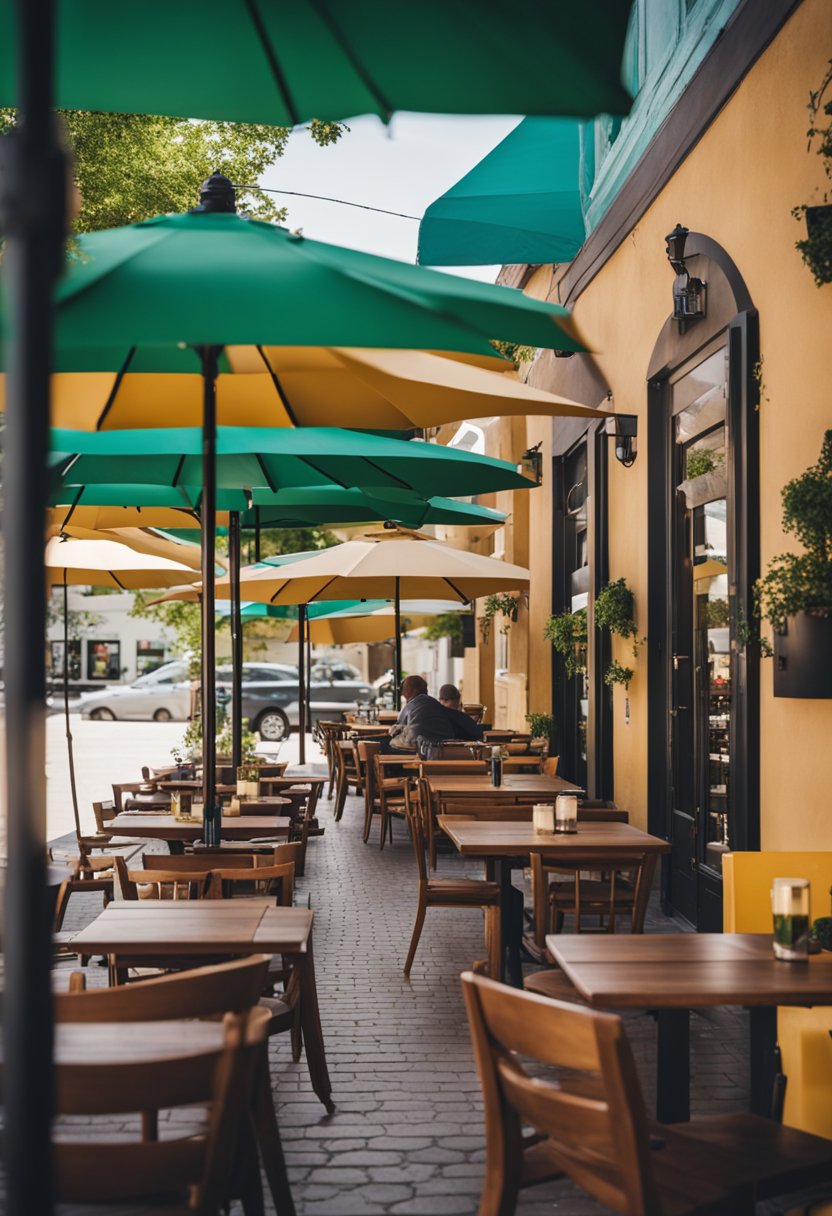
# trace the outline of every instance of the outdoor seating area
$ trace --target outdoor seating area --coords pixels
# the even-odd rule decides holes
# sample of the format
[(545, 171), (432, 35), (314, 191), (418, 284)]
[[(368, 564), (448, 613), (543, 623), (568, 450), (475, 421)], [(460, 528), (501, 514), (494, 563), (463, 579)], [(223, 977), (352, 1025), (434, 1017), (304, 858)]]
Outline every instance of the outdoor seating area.
[(211, 0), (115, 5), (99, 0), (0, 1), (0, 1216), (832, 1216), (832, 421), (825, 356), (832, 325), (832, 5), (829, 0), (411, 0)]

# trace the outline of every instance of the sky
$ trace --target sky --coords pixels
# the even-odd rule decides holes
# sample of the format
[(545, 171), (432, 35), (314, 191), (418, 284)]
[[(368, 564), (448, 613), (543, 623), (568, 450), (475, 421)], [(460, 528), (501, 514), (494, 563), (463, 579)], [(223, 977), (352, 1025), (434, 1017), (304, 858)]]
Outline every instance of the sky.
[[(335, 145), (320, 149), (303, 129), (293, 132), (284, 155), (260, 179), (261, 186), (333, 197), (421, 217), (429, 204), (469, 171), (480, 160), (518, 124), (520, 117), (458, 117), (399, 113), (387, 127), (371, 115), (349, 121), (350, 128)], [(286, 223), (292, 228), (302, 228), (305, 236), (405, 261), (416, 262), (418, 220), (387, 216), (329, 202), (275, 195), (275, 201), (290, 208)], [(499, 267), (460, 267), (451, 272), (493, 282)]]

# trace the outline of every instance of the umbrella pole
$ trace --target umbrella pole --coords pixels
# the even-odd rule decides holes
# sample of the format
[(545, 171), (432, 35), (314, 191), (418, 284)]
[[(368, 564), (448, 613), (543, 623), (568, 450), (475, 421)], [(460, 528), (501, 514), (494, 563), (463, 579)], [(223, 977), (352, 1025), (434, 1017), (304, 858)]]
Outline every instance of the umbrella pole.
[(82, 864), (85, 860), (84, 851), (81, 844), (81, 828), (77, 792), (74, 758), (73, 736), (71, 731), (69, 705), (69, 622), (67, 573), (65, 569), (64, 573), (63, 592), (64, 652), (63, 673), (63, 683), (65, 726), (70, 784), (70, 788), (76, 832)]
[(398, 711), (400, 704), (400, 689), (402, 678), (402, 648), (401, 623), (400, 577), (395, 578), (395, 599), (394, 603), (395, 623), (395, 652), (394, 675), (394, 708)]
[(306, 732), (307, 728), (306, 705), (306, 674), (304, 650), (304, 642), (306, 627), (307, 606), (301, 603), (298, 610), (298, 687), (299, 733), (299, 763), (303, 766), (306, 762)]
[(241, 550), (240, 512), (229, 512), (229, 565), (231, 600), (232, 674), (231, 716), (232, 720), (232, 764), (235, 770), (242, 764), (242, 677), (243, 655), (243, 629), (241, 613), (240, 584)]
[(216, 773), (216, 709), (215, 560), (216, 480), (216, 386), (219, 346), (204, 346), (199, 349), (203, 376), (202, 493), (202, 515), (204, 523), (202, 530), (202, 660), (201, 703), (204, 813), (210, 817), (215, 801)]
[(52, 1212), (50, 1128), (53, 1104), (52, 1058), (51, 923), (46, 892), (45, 658), (46, 606), (42, 555), (44, 516), (48, 493), (47, 465), (50, 379), (53, 337), (51, 299), (53, 285), (60, 272), (65, 224), (66, 172), (51, 111), (54, 61), (54, 6), (52, 0), (15, 0), (17, 39), (13, 51), (18, 67), (18, 129), (3, 137), (4, 185), (0, 226), (6, 239), (3, 258), (8, 326), (6, 338), (7, 400), (3, 471), (4, 486), (5, 690), (7, 853), (12, 862), (5, 870), (3, 1049), (4, 1152), (6, 1169), (5, 1202), (9, 1216)]
[(306, 616), (306, 636), (305, 640), (306, 652), (306, 694), (307, 700), (306, 719), (310, 733), (311, 733), (313, 725), (312, 718), (312, 691), (311, 668), (311, 621), (307, 609)]

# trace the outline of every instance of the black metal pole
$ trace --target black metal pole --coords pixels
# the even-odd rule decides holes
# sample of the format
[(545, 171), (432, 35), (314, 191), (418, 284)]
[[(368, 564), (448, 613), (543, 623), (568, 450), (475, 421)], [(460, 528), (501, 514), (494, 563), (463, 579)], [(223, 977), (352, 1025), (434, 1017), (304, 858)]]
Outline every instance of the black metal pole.
[(306, 720), (310, 733), (313, 727), (312, 714), (312, 688), (311, 665), (311, 619), (307, 608), (306, 617), (305, 643), (306, 655)]
[(395, 623), (395, 655), (394, 678), (394, 708), (398, 711), (401, 701), (400, 689), (402, 678), (402, 647), (401, 624), (400, 579), (397, 575), (395, 582), (395, 599), (394, 603)]
[(212, 812), (215, 800), (216, 775), (216, 705), (215, 587), (216, 458), (216, 386), (219, 346), (207, 346), (199, 348), (203, 377), (202, 494), (202, 614), (202, 648), (201, 703), (204, 813), (207, 817)]
[(64, 708), (70, 787), (76, 833), (82, 864), (85, 860), (81, 842), (81, 829), (74, 762), (74, 747), (70, 721), (69, 704), (69, 621), (67, 572), (65, 568), (64, 572), (63, 591), (64, 647), (63, 678)]
[(307, 612), (306, 604), (300, 604), (298, 610), (298, 697), (299, 763), (303, 766), (306, 762), (306, 732), (307, 728), (306, 705), (306, 673), (304, 647)]
[(232, 719), (232, 763), (235, 770), (242, 764), (242, 678), (243, 656), (243, 627), (241, 613), (240, 573), (241, 561), (241, 536), (240, 513), (232, 511), (229, 515), (229, 568), (231, 599), (232, 677), (231, 715)]
[(11, 863), (5, 868), (4, 967), (4, 1151), (6, 1171), (5, 1211), (11, 1216), (52, 1212), (50, 1129), (53, 1105), (52, 1056), (51, 924), (46, 887), (45, 689), (46, 598), (43, 559), (44, 514), (48, 498), (47, 464), (50, 378), (53, 339), (51, 297), (61, 267), (65, 217), (66, 171), (51, 110), (54, 57), (54, 0), (15, 0), (19, 128), (2, 140), (3, 155), (0, 224), (4, 238), (3, 268), (7, 314), (7, 405), (4, 437), (5, 643), (5, 692), (7, 848)]

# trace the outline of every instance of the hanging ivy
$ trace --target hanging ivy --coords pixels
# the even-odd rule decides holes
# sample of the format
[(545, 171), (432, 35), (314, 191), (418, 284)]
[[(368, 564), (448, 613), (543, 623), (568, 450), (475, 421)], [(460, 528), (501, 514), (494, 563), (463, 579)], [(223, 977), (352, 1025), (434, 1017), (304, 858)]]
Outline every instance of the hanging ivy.
[(555, 650), (562, 656), (566, 677), (571, 678), (580, 672), (586, 671), (587, 653), (587, 609), (581, 609), (575, 612), (568, 612), (549, 617), (544, 627), (544, 638), (551, 642)]
[(517, 619), (520, 597), (504, 593), (485, 596), (483, 613), (480, 622), (480, 630), (483, 643), (488, 644), (494, 619), (498, 614), (504, 618), (499, 632), (506, 636), (510, 631), (512, 625)]

